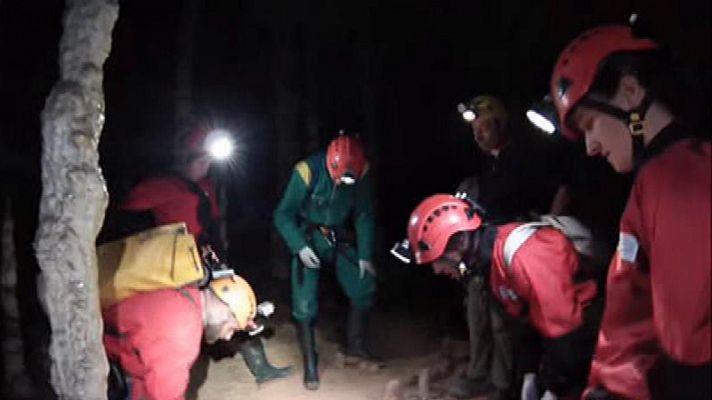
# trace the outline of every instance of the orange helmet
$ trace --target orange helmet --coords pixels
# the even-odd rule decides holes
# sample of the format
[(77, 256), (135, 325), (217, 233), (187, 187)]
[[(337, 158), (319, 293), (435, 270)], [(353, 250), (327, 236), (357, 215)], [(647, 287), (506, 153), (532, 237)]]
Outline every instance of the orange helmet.
[(355, 182), (365, 171), (367, 162), (361, 142), (356, 138), (345, 135), (340, 135), (332, 141), (327, 148), (326, 159), (327, 167), (329, 174), (334, 181), (350, 184)]
[(559, 121), (562, 134), (570, 140), (576, 140), (581, 134), (574, 131), (567, 126), (567, 119), (576, 105), (587, 95), (593, 84), (601, 62), (614, 53), (653, 50), (659, 47), (656, 43), (649, 39), (636, 37), (631, 27), (622, 25), (614, 25), (595, 28), (584, 32), (571, 42), (561, 53), (555, 66), (550, 83), (551, 97), (558, 113)]
[(478, 230), (483, 224), (480, 214), (481, 210), (473, 201), (447, 194), (435, 194), (422, 201), (411, 214), (408, 224), (407, 231), (408, 240), (411, 245), (416, 264), (423, 264), (430, 263), (441, 257), (451, 236), (459, 232)]
[(241, 330), (246, 329), (249, 322), (255, 318), (257, 310), (256, 296), (251, 286), (246, 280), (230, 271), (213, 271), (214, 279), (210, 282), (209, 286), (213, 293), (229, 307), (233, 314)]

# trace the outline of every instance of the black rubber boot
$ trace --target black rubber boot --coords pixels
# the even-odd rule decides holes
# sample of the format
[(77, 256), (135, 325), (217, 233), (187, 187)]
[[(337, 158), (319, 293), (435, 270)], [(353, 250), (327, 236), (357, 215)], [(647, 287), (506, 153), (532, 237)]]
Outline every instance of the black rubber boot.
[(346, 323), (346, 347), (345, 352), (347, 356), (363, 358), (368, 358), (370, 355), (365, 346), (366, 334), (366, 328), (368, 321), (368, 312), (365, 310), (357, 310), (352, 307), (349, 311)]
[(240, 352), (247, 366), (254, 376), (257, 383), (260, 384), (276, 379), (287, 377), (292, 373), (292, 366), (280, 368), (275, 367), (270, 364), (266, 357), (263, 344), (261, 338), (250, 338), (241, 344)]
[(316, 350), (314, 331), (313, 323), (309, 322), (303, 322), (299, 321), (297, 324), (297, 333), (298, 339), (303, 356), (304, 364), (304, 385), (307, 390), (316, 390), (319, 388), (318, 363), (318, 356)]
[(366, 337), (367, 337), (369, 310), (359, 310), (351, 308), (347, 317), (346, 336), (346, 356), (356, 358), (375, 363), (381, 363), (381, 360), (377, 359), (368, 349)]

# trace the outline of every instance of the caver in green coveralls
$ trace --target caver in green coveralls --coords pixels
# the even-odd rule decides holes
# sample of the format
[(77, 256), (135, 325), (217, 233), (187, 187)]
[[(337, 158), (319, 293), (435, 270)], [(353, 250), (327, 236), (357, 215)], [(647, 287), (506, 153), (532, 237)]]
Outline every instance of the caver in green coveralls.
[(312, 322), (318, 313), (318, 287), (319, 269), (304, 268), (297, 253), (306, 246), (312, 248), (321, 261), (322, 267), (335, 268), (338, 281), (355, 310), (366, 310), (372, 305), (375, 283), (373, 275), (359, 269), (359, 260), (371, 262), (373, 254), (374, 219), (372, 207), (372, 188), (367, 167), (359, 179), (352, 185), (334, 184), (326, 167), (325, 154), (320, 153), (298, 163), (295, 167), (286, 190), (274, 214), (274, 223), (292, 254), (292, 315), (298, 322)]
[(373, 301), (375, 271), (372, 264), (374, 220), (372, 208), (372, 190), (363, 146), (357, 138), (341, 134), (330, 142), (326, 152), (314, 155), (296, 165), (284, 195), (274, 214), (275, 225), (294, 256), (292, 262), (292, 312), (297, 324), (297, 335), (304, 358), (304, 385), (309, 390), (319, 389), (318, 364), (314, 332), (314, 322), (318, 309), (317, 288), (320, 268), (334, 268), (338, 281), (351, 303), (347, 318), (345, 356), (345, 361), (361, 365), (365, 362), (376, 362), (366, 349), (368, 311)]

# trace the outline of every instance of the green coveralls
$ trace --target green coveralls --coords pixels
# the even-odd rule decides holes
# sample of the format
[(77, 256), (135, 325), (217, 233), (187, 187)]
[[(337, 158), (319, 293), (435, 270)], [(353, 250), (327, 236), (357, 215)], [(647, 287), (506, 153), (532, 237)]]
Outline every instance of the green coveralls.
[[(293, 256), (291, 265), (292, 303), (292, 314), (297, 321), (308, 322), (316, 318), (318, 310), (318, 287), (319, 269), (304, 268), (298, 256), (298, 251), (307, 246), (312, 248), (321, 261), (321, 268), (335, 267), (338, 282), (355, 309), (364, 310), (372, 305), (375, 286), (374, 277), (367, 271), (361, 279), (358, 260), (371, 261), (373, 254), (374, 218), (372, 206), (372, 187), (368, 170), (352, 185), (335, 185), (327, 170), (325, 154), (321, 153), (298, 163), (295, 167), (284, 194), (274, 213), (274, 223)], [(331, 228), (336, 233), (337, 243), (334, 243), (319, 230), (319, 226)], [(338, 239), (351, 228), (355, 230), (355, 243), (348, 243)]]

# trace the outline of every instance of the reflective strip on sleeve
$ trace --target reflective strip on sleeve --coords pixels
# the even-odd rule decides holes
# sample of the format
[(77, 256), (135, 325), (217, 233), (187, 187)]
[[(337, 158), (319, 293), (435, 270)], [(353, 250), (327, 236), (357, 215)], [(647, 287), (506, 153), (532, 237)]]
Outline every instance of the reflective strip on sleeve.
[(629, 233), (621, 232), (619, 237), (619, 241), (617, 250), (619, 254), (620, 259), (623, 261), (632, 263), (636, 262), (639, 248), (639, 244), (637, 238), (633, 235)]
[(503, 253), (505, 265), (508, 269), (511, 268), (514, 256), (519, 249), (539, 228), (551, 226), (551, 224), (543, 222), (533, 222), (520, 225), (513, 230), (512, 230), (505, 240), (505, 243), (503, 249)]
[(310, 186), (312, 178), (312, 173), (307, 162), (304, 161), (300, 161), (295, 167), (296, 170), (299, 174), (306, 186)]

